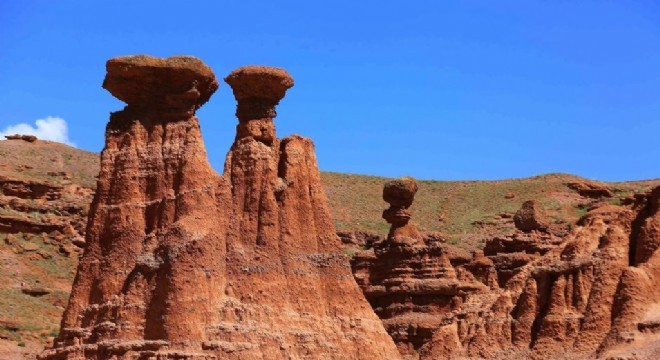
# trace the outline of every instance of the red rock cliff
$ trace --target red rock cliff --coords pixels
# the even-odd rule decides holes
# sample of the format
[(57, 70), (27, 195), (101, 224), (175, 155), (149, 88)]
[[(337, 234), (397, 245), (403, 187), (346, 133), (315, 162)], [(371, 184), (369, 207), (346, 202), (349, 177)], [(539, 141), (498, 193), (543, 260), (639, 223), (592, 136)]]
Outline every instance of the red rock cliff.
[(294, 82), (282, 68), (246, 67), (235, 70), (226, 79), (238, 101), (237, 114), (239, 121), (236, 139), (228, 155), (223, 176), (219, 176), (209, 167), (195, 112), (219, 86), (209, 67), (193, 57), (153, 58), (144, 55), (109, 60), (104, 87), (128, 104), (122, 111), (112, 114), (107, 128), (98, 187), (89, 218), (86, 250), (81, 260), (60, 333), (53, 348), (40, 355), (45, 359), (132, 359), (137, 358), (242, 359), (398, 359), (396, 348), (352, 279), (347, 257), (342, 252), (329, 215), (311, 140), (297, 136), (277, 140), (274, 127), (275, 107)]

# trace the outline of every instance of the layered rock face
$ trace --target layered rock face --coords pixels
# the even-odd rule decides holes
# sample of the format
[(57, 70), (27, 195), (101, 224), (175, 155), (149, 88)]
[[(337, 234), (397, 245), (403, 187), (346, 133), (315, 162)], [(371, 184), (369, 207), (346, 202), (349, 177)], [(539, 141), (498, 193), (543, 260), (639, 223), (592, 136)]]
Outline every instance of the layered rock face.
[[(387, 239), (374, 245), (373, 249), (356, 254), (353, 260), (353, 270), (358, 283), (403, 355), (414, 355), (435, 338), (447, 349), (436, 356), (447, 356), (460, 347), (456, 317), (453, 311), (461, 305), (470, 293), (487, 291), (487, 286), (477, 280), (466, 271), (458, 271), (451, 263), (452, 257), (448, 248), (442, 246), (439, 240), (433, 237), (425, 237), (410, 220), (411, 214), (409, 208), (412, 204), (417, 188), (415, 180), (411, 178), (402, 178), (386, 183), (383, 192), (383, 199), (390, 204), (390, 208), (384, 211), (383, 216), (392, 226)], [(463, 263), (468, 259), (458, 256), (453, 256), (453, 260), (458, 263)]]
[(264, 67), (246, 67), (235, 70), (225, 79), (235, 92), (239, 122), (236, 139), (227, 157), (224, 174), (219, 177), (209, 165), (195, 112), (219, 86), (210, 68), (193, 57), (156, 58), (145, 56), (115, 58), (108, 62), (104, 88), (128, 104), (123, 110), (112, 114), (106, 132), (97, 192), (90, 213), (86, 236), (87, 243), (55, 346), (40, 356), (45, 359), (175, 359), (396, 359), (400, 355), (353, 280), (347, 258), (342, 252), (329, 215), (311, 140), (296, 136), (277, 140), (274, 127), (275, 107), (294, 82), (284, 70)]
[(420, 359), (457, 358), (569, 358), (654, 359), (660, 357), (660, 306), (658, 285), (660, 281), (660, 229), (660, 187), (650, 193), (637, 196), (635, 203), (628, 206), (602, 204), (594, 208), (570, 232), (552, 227), (534, 203), (525, 203), (515, 217), (519, 231), (507, 237), (495, 238), (487, 242), (483, 252), (476, 251), (471, 259), (453, 255), (449, 245), (407, 237), (396, 237), (392, 231), (386, 240), (354, 256), (353, 267), (356, 279), (402, 353)]

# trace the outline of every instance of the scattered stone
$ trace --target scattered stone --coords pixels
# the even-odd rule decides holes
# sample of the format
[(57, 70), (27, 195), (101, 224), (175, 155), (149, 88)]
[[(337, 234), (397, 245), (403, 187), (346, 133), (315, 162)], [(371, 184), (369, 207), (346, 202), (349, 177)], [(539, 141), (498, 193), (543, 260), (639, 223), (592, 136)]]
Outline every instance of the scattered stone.
[(86, 243), (85, 239), (81, 236), (78, 235), (71, 240), (72, 244), (82, 249), (85, 247)]
[(54, 177), (62, 177), (63, 180), (69, 180), (73, 177), (72, 176), (70, 173), (63, 171), (49, 171), (51, 172), (47, 172), (47, 175)]
[(5, 237), (5, 243), (8, 245), (12, 245), (16, 244), (16, 239), (14, 235), (12, 234), (6, 234)]
[(75, 250), (64, 244), (60, 244), (58, 247), (58, 252), (63, 255), (67, 257), (71, 256), (71, 255)]
[(365, 249), (368, 248), (372, 248), (374, 244), (378, 243), (383, 240), (379, 235), (363, 231), (356, 230), (354, 231), (338, 231), (337, 234), (344, 245), (354, 246)]
[(426, 244), (435, 243), (445, 243), (447, 240), (445, 235), (440, 232), (436, 231), (429, 231), (425, 232), (422, 232), (422, 236)]
[(21, 249), (25, 252), (32, 252), (36, 251), (40, 249), (39, 245), (36, 244), (31, 242), (23, 242), (25, 243), (21, 244)]

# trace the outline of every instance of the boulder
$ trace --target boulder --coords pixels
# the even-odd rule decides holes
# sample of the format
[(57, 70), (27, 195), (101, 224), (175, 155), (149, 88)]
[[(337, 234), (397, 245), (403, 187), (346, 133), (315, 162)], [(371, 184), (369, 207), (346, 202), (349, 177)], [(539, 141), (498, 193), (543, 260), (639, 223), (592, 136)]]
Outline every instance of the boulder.
[(551, 223), (551, 221), (545, 213), (542, 207), (535, 200), (529, 200), (524, 203), (514, 216), (514, 223), (517, 229), (527, 232), (535, 230), (547, 230)]

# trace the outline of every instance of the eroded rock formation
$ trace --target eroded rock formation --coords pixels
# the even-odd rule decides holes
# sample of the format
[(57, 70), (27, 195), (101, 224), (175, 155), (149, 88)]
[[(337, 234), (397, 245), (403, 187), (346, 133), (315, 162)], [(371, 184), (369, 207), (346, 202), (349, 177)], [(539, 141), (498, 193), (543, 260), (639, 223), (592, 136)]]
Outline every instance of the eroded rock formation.
[(356, 279), (402, 353), (420, 359), (457, 358), (563, 358), (654, 359), (660, 357), (660, 286), (660, 210), (660, 187), (649, 193), (636, 196), (636, 201), (628, 206), (601, 204), (593, 209), (567, 234), (551, 227), (532, 203), (526, 203), (517, 214), (519, 230), (509, 236), (494, 238), (487, 242), (483, 252), (476, 251), (471, 259), (448, 256), (450, 246), (437, 242), (427, 243), (416, 238), (398, 239), (391, 231), (388, 239), (354, 256), (353, 267)]
[[(425, 238), (419, 231), (414, 223), (409, 221), (411, 216), (410, 208), (417, 190), (417, 185), (414, 179), (407, 177), (389, 182), (385, 185), (382, 198), (390, 204), (390, 208), (384, 211), (383, 216), (392, 225), (387, 239), (374, 245), (374, 248), (357, 254), (352, 261), (356, 280), (403, 355), (416, 355), (421, 348), (432, 341), (442, 343), (446, 350), (436, 356), (447, 356), (460, 347), (454, 311), (465, 299), (467, 294), (486, 290), (487, 286), (473, 277), (470, 273), (457, 271), (452, 264), (448, 248), (443, 246), (433, 237)], [(438, 331), (444, 334), (437, 339), (433, 340)], [(492, 278), (493, 274), (486, 270), (486, 277)], [(457, 262), (465, 262), (460, 257), (456, 257)]]
[[(67, 256), (80, 251), (79, 247), (85, 228), (85, 204), (91, 200), (93, 190), (74, 184), (65, 184), (47, 181), (25, 180), (0, 176), (0, 233), (32, 237), (47, 234), (60, 248), (59, 252)], [(18, 252), (25, 249), (16, 241), (12, 246)], [(44, 258), (50, 257), (42, 253)]]
[(209, 166), (195, 111), (207, 101), (219, 85), (209, 67), (193, 57), (156, 58), (145, 56), (131, 56), (109, 60), (104, 87), (128, 105), (123, 110), (112, 114), (107, 128), (97, 192), (90, 213), (86, 236), (87, 245), (75, 279), (72, 294), (53, 348), (40, 355), (44, 359), (154, 359), (397, 359), (400, 355), (355, 283), (329, 215), (311, 140), (298, 136), (277, 139), (273, 120), (276, 106), (294, 80), (282, 69), (252, 66), (237, 69), (225, 79), (235, 93), (239, 121), (236, 138), (227, 157), (223, 176), (219, 176)]

